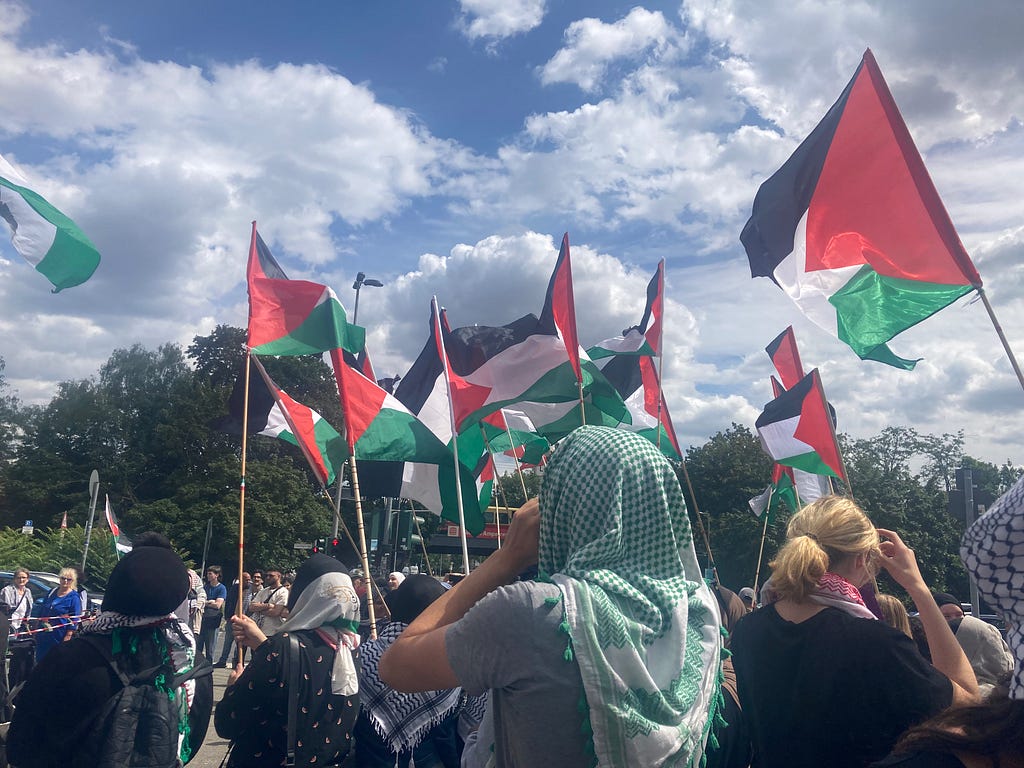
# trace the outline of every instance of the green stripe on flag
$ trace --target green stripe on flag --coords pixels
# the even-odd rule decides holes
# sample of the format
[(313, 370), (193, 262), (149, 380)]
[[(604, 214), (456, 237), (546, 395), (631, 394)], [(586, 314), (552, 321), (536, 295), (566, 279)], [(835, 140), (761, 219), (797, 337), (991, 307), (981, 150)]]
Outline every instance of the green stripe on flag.
[(360, 459), (384, 461), (408, 461), (437, 464), (450, 463), (452, 458), (450, 450), (421, 422), (409, 413), (384, 407), (374, 418), (355, 445), (356, 457)]
[(777, 458), (776, 461), (779, 464), (799, 469), (812, 474), (823, 475), (828, 475), (839, 478), (839, 476), (833, 469), (826, 464), (816, 452), (812, 451), (807, 453), (792, 456), (784, 458)]
[(345, 310), (337, 300), (331, 299), (315, 306), (304, 321), (288, 335), (253, 348), (252, 353), (263, 355), (285, 356), (311, 354), (318, 354), (333, 349), (340, 348), (357, 355), (365, 346), (365, 330), (361, 327), (347, 323)]
[(863, 359), (870, 359), (911, 370), (917, 362), (897, 357), (884, 345), (893, 337), (929, 317), (972, 290), (972, 285), (947, 285), (883, 276), (866, 264), (839, 290), (829, 300), (837, 310), (838, 338), (846, 343)]
[(84, 283), (95, 271), (100, 261), (100, 255), (95, 246), (73, 220), (68, 217), (36, 192), (0, 177), (0, 184), (19, 195), (32, 210), (56, 229), (54, 240), (44, 256), (33, 266), (53, 284), (55, 292)]

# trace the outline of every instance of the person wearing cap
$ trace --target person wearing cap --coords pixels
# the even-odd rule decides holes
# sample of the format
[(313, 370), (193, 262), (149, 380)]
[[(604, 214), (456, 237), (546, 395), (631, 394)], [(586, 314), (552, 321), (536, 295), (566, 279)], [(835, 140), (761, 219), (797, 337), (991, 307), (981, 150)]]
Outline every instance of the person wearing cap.
[[(83, 625), (74, 638), (53, 649), (36, 667), (19, 696), (7, 739), (7, 757), (11, 764), (27, 768), (88, 764), (80, 753), (89, 722), (123, 686), (97, 644), (110, 643), (110, 655), (120, 669), (134, 674), (162, 664), (164, 680), (191, 672), (206, 664), (187, 625), (172, 613), (188, 594), (189, 580), (185, 565), (169, 545), (136, 546), (117, 563), (108, 579), (102, 613), (93, 621)], [(178, 759), (185, 764), (196, 754), (205, 737), (213, 702), (212, 676), (200, 675), (165, 694), (173, 701), (179, 701), (179, 721), (166, 723), (169, 731), (165, 738), (178, 743)], [(159, 544), (168, 540), (161, 535), (142, 534), (137, 538)]]
[(289, 616), (277, 632), (268, 638), (250, 617), (236, 615), (229, 620), (237, 644), (254, 649), (250, 665), (232, 672), (223, 698), (216, 708), (215, 725), (218, 734), (233, 741), (228, 767), (267, 768), (283, 765), (288, 748), (287, 719), (292, 636), (298, 639), (299, 706), (296, 726), (295, 765), (338, 766), (347, 755), (358, 710), (358, 677), (352, 651), (358, 646), (358, 600), (344, 565), (328, 555), (318, 552), (300, 565), (288, 601)]
[(754, 589), (750, 587), (744, 587), (738, 593), (741, 600), (742, 600), (747, 612), (752, 612), (756, 606), (756, 595)]
[(938, 592), (933, 592), (932, 596), (946, 620), (950, 622), (963, 618), (965, 614), (960, 601), (953, 594)]

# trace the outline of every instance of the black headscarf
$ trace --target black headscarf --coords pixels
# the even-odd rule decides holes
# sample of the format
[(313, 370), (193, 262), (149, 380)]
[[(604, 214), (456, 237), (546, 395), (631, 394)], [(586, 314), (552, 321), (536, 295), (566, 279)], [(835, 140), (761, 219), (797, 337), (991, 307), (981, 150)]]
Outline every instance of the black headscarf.
[(432, 603), (442, 595), (446, 590), (438, 581), (429, 575), (421, 574), (415, 574), (407, 577), (398, 588), (385, 597), (385, 601), (391, 613), (391, 617), (393, 621), (410, 624)]

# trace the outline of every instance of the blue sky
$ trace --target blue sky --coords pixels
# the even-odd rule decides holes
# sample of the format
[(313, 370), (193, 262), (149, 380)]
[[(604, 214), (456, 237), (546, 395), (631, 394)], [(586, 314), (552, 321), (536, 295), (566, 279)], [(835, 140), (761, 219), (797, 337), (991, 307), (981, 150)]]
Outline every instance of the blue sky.
[(0, 350), (9, 383), (25, 402), (45, 403), (61, 380), (91, 376), (116, 347), (189, 341), (221, 322), (245, 324), (244, 266), (252, 218), (288, 273), (329, 283), (349, 305), (353, 276), (360, 270), (387, 283), (362, 295), (360, 309), (379, 374), (404, 373), (423, 342), (430, 295), (438, 295), (454, 324), (501, 324), (539, 309), (562, 231), (571, 233), (581, 341), (592, 344), (639, 320), (647, 281), (661, 257), (668, 259), (666, 391), (683, 444), (698, 443), (735, 421), (751, 426), (770, 392), (765, 343), (793, 323), (808, 367), (818, 365), (843, 429), (861, 437), (898, 423), (936, 434), (966, 429), (969, 452), (992, 461), (1023, 460), (1018, 432), (1022, 396), (980, 305), (962, 301), (895, 340), (894, 352), (926, 358), (912, 374), (860, 362), (847, 348), (805, 319), (769, 280), (751, 280), (738, 236), (758, 185), (781, 164), (839, 94), (868, 46), (872, 47), (965, 244), (974, 258), (1012, 343), (1024, 351), (1024, 168), (1023, 15), (1016, 2), (793, 2), (734, 0), (645, 3), (467, 0), (449, 2), (155, 3), (0, 0), (0, 152), (93, 237), (105, 259), (91, 282), (57, 295), (0, 240)]

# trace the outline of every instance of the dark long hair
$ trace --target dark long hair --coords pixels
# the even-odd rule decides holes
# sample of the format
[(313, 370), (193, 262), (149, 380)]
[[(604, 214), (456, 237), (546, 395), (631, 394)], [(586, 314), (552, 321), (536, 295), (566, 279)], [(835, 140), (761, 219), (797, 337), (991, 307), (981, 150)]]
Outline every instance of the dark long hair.
[(1024, 756), (1024, 700), (1009, 699), (1005, 688), (999, 687), (981, 703), (949, 708), (927, 721), (907, 731), (893, 749), (898, 753), (923, 750), (946, 752), (959, 751), (991, 759), (995, 768), (1000, 768), (999, 755)]

